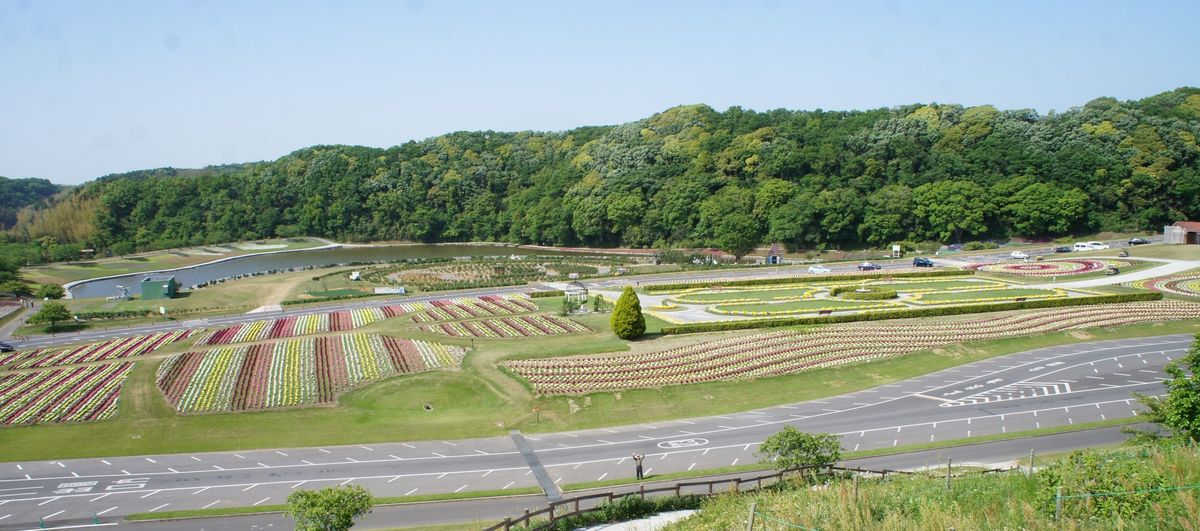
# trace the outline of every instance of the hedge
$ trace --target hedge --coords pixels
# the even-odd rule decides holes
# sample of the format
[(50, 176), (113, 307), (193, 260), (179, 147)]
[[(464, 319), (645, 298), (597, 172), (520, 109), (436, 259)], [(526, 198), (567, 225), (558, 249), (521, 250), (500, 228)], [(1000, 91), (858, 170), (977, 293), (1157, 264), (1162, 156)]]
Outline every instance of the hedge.
[(884, 272), (871, 274), (853, 275), (836, 275), (797, 277), (782, 277), (724, 281), (718, 280), (708, 280), (684, 283), (670, 284), (649, 284), (640, 287), (645, 291), (663, 291), (709, 287), (718, 285), (723, 287), (785, 284), (807, 282), (821, 282), (851, 280), (866, 280), (882, 278), (928, 278), (962, 276), (970, 276), (975, 274), (975, 270), (942, 270), (940, 271), (918, 271), (894, 273), (888, 273)]
[(550, 290), (548, 291), (536, 291), (529, 293), (529, 298), (545, 298), (563, 296), (565, 295), (564, 291), (560, 290)]
[(301, 299), (287, 299), (279, 303), (284, 306), (314, 303), (364, 298), (399, 294), (381, 293), (372, 293), (365, 292), (357, 294), (351, 294), (322, 297), (316, 297)]
[(831, 294), (840, 296), (840, 298), (848, 300), (881, 300), (898, 298), (898, 294), (896, 290), (884, 288), (871, 288), (865, 292), (860, 292), (855, 288), (851, 286), (840, 286), (831, 290)]
[(661, 334), (679, 334), (760, 328), (805, 325), (830, 324), (861, 321), (870, 321), (969, 314), (1028, 309), (1034, 309), (1162, 300), (1162, 293), (1149, 292), (1145, 293), (1090, 296), (1060, 299), (990, 304), (980, 304), (900, 310), (865, 312), (854, 314), (790, 318), (764, 319), (702, 323), (662, 327)]

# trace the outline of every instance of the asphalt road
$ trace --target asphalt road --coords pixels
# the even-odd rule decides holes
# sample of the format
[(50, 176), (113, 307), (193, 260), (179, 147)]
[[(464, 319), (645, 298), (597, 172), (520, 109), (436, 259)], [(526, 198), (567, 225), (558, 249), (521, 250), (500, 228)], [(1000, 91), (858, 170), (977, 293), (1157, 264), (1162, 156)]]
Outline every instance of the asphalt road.
[[(863, 450), (1075, 424), (1135, 415), (1137, 407), (1130, 393), (1160, 394), (1163, 364), (1183, 354), (1193, 341), (1190, 335), (1167, 336), (1086, 343), (1033, 350), (969, 364), (904, 381), (826, 399), (720, 416), (552, 434), (524, 434), (532, 452), (522, 456), (512, 437), (349, 446), (67, 460), (0, 464), (0, 529), (90, 523), (93, 516), (108, 524), (128, 513), (283, 503), (291, 490), (358, 483), (381, 497), (541, 486), (550, 493), (558, 484), (633, 477), (632, 453), (645, 453), (647, 475), (751, 463), (758, 443), (787, 424), (805, 431), (837, 433), (846, 451)], [(545, 468), (544, 485), (538, 482), (535, 465)], [(1074, 440), (1081, 445), (1099, 443), (1099, 439)], [(440, 517), (470, 516), (456, 511)]]

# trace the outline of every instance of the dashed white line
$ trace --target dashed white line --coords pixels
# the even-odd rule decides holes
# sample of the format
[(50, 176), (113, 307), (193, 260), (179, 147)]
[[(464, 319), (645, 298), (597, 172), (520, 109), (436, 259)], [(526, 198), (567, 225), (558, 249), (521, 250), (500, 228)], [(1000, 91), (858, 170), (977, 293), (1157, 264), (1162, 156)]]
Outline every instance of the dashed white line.
[(103, 515), (107, 513), (117, 509), (120, 506), (115, 506), (108, 509), (96, 513), (97, 516)]
[(259, 484), (252, 484), (241, 490), (244, 492), (250, 490), (258, 485)]
[(42, 502), (37, 504), (39, 506), (45, 505), (54, 501), (58, 500), (60, 497), (52, 497)]
[(214, 501), (202, 507), (202, 509), (206, 509), (211, 507), (219, 503), (220, 503), (219, 499), (218, 501)]
[(602, 474), (597, 480), (598, 481), (604, 480), (605, 476), (606, 478), (608, 474), (608, 472), (606, 472)]
[[(408, 496), (413, 494), (414, 493), (419, 490), (418, 488), (414, 488), (404, 494), (404, 496)], [(508, 484), (511, 485), (512, 483)], [(508, 486), (504, 487), (507, 488), (507, 487)]]
[(267, 497), (252, 504), (252, 506), (256, 506), (260, 505), (269, 500), (270, 500), (270, 497)]
[(61, 510), (54, 513), (47, 515), (43, 517), (43, 520), (52, 518), (52, 517), (56, 516), (65, 512), (65, 510)]

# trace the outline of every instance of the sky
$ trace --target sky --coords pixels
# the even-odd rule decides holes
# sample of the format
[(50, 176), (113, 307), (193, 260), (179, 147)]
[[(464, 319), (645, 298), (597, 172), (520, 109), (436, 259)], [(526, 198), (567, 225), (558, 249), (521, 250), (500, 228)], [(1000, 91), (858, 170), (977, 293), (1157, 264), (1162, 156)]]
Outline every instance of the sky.
[(931, 102), (1061, 111), (1103, 95), (1134, 100), (1183, 86), (1200, 86), (1200, 2), (1012, 1), (937, 2), (667, 1), (276, 1), (72, 1), (0, 0), (0, 176), (44, 178), (71, 185), (111, 173), (168, 166), (181, 168), (272, 159), (313, 144), (351, 144), (387, 147), (459, 130), (557, 130), (638, 120), (675, 105), (705, 103), (716, 109), (862, 109)]

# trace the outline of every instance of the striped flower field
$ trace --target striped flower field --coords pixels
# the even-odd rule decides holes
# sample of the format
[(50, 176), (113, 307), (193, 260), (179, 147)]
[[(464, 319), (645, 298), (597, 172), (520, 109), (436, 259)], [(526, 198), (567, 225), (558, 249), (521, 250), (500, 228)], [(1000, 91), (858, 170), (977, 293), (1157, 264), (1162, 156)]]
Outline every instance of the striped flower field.
[(1017, 312), (968, 319), (925, 323), (858, 323), (831, 326), (809, 333), (790, 331), (735, 337), (658, 352), (610, 356), (589, 356), (509, 361), (503, 364), (516, 374), (528, 380), (539, 395), (576, 394), (636, 388), (647, 388), (722, 380), (751, 378), (794, 373), (816, 368), (897, 356), (941, 345), (1020, 336), (1064, 330), (1198, 318), (1200, 314), (1200, 304), (1177, 301), (1157, 301)]
[(426, 332), (457, 337), (507, 338), (569, 334), (590, 331), (586, 326), (569, 319), (545, 315), (526, 315), (510, 317), (450, 322), (423, 325), (419, 328)]
[(42, 368), (132, 357), (148, 353), (162, 346), (191, 337), (195, 330), (181, 330), (148, 335), (133, 336), (85, 345), (57, 352), (53, 349), (43, 349), (15, 352), (0, 357), (0, 366), (12, 369)]
[(133, 366), (133, 362), (124, 362), (0, 375), (0, 425), (34, 424), (101, 420), (111, 418), (116, 412), (121, 387)]
[(428, 323), (471, 318), (505, 316), (538, 311), (537, 305), (528, 299), (523, 297), (482, 296), (477, 298), (460, 298), (449, 300), (432, 301), (430, 308), (414, 314), (411, 319), (417, 323)]
[(366, 334), (347, 334), (314, 338), (303, 338), (245, 346), (229, 346), (202, 352), (191, 352), (168, 358), (158, 369), (156, 381), (167, 400), (179, 413), (201, 413), (254, 410), (331, 403), (342, 392), (358, 385), (399, 374), (459, 366), (465, 353), (462, 348), (421, 341)]

